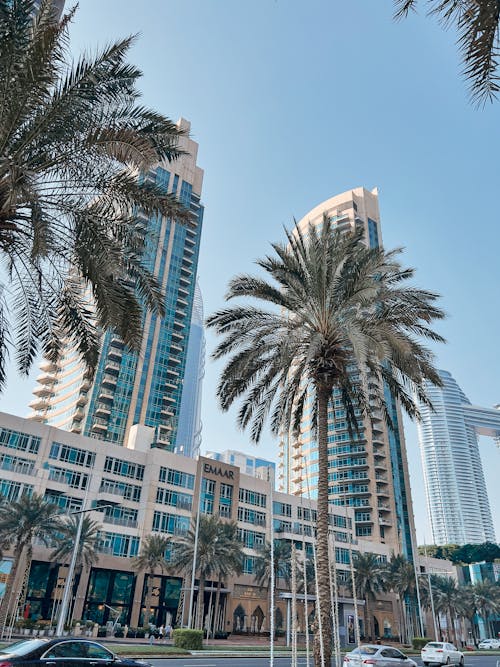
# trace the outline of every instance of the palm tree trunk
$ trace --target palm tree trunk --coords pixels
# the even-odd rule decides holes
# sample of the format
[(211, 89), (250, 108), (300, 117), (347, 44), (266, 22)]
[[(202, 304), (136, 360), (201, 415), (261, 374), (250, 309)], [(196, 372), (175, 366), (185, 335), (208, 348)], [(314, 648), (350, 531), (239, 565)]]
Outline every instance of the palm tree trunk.
[(369, 602), (369, 596), (365, 596), (365, 617), (366, 633), (366, 637), (367, 641), (372, 641), (373, 637), (372, 638), (371, 625), (370, 607)]
[(222, 585), (222, 581), (219, 575), (218, 581), (215, 602), (215, 606), (214, 613), (212, 621), (212, 639), (215, 635), (219, 628), (217, 627), (218, 621), (218, 615), (220, 603), (220, 593)]
[(328, 542), (329, 521), (328, 504), (329, 487), (328, 482), (328, 445), (327, 436), (328, 402), (333, 390), (322, 384), (317, 384), (318, 416), (318, 489), (317, 512), (317, 563), (318, 591), (319, 597), (317, 605), (321, 623), (316, 623), (314, 642), (314, 659), (316, 667), (329, 667), (331, 662), (332, 625), (330, 599), (329, 555)]
[(12, 563), (12, 567), (8, 577), (3, 597), (0, 604), (0, 637), (5, 633), (7, 621), (9, 613), (12, 614), (14, 610), (10, 609), (12, 601), (17, 597), (18, 591), (15, 590), (17, 582), (19, 567), (23, 558), (23, 554), (25, 547), (24, 541), (15, 546)]
[(195, 628), (203, 630), (204, 614), (204, 600), (205, 584), (205, 580), (204, 576), (200, 573), (198, 592), (197, 605), (196, 615), (195, 620)]

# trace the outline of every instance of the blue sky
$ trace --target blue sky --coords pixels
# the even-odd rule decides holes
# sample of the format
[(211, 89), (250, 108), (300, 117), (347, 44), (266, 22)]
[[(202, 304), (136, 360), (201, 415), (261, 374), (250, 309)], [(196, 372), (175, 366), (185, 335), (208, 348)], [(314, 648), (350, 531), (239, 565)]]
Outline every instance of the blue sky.
[[(192, 137), (199, 142), (199, 165), (206, 170), (202, 198), (206, 208), (199, 272), (207, 314), (222, 306), (226, 283), (235, 273), (252, 270), (253, 261), (269, 251), (269, 242), (283, 239), (283, 228), (329, 197), (356, 186), (379, 187), (383, 237), (386, 247), (405, 246), (405, 263), (417, 267), (417, 284), (443, 294), (442, 304), (450, 317), (439, 327), (449, 343), (436, 349), (439, 366), (451, 371), (473, 403), (489, 406), (500, 401), (498, 345), (499, 315), (498, 303), (500, 230), (496, 206), (498, 186), (498, 118), (500, 103), (479, 111), (469, 105), (452, 32), (444, 33), (434, 20), (418, 15), (398, 24), (393, 22), (391, 0), (143, 0), (82, 0), (71, 31), (74, 54), (137, 31), (140, 35), (130, 58), (143, 69), (143, 101), (176, 120), (180, 115), (192, 121)], [(219, 367), (208, 361), (204, 389), (204, 449), (235, 448), (276, 459), (276, 445), (267, 434), (257, 452), (234, 426), (234, 413), (220, 414), (214, 396)], [(429, 539), (416, 430), (411, 424), (406, 428), (418, 536)], [(498, 451), (491, 440), (481, 439), (481, 450), (498, 539), (500, 535), (500, 489), (498, 483)], [(27, 414), (33, 380), (22, 381), (12, 375), (0, 409), (22, 415)], [(214, 345), (209, 335), (208, 350)]]

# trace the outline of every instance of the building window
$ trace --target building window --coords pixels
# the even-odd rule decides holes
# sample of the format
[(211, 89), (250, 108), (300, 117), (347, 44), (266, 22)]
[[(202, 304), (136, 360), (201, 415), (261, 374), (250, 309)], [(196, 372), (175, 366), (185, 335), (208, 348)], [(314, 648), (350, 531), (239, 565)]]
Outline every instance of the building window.
[(83, 501), (81, 498), (79, 498), (63, 495), (55, 492), (48, 489), (44, 495), (44, 499), (48, 502), (58, 506), (63, 510), (70, 512), (74, 511), (78, 511), (82, 509)]
[(253, 574), (255, 565), (255, 558), (251, 556), (244, 556), (243, 563), (243, 574)]
[(241, 488), (239, 490), (239, 502), (247, 504), (261, 507), (266, 508), (266, 495), (253, 491)]
[(26, 495), (31, 496), (34, 488), (33, 485), (29, 485), (9, 480), (0, 480), (0, 496), (2, 496), (4, 500), (11, 502), (16, 502), (22, 495)]
[(83, 466), (90, 468), (94, 466), (95, 454), (90, 452), (59, 443), (53, 441), (50, 451), (49, 458), (72, 464)]
[(278, 502), (273, 502), (273, 514), (280, 516), (291, 517), (292, 515), (291, 509), (291, 505), (286, 503)]
[(156, 502), (159, 504), (167, 505), (191, 511), (192, 507), (192, 496), (188, 494), (164, 488), (160, 487), (157, 489)]
[(262, 533), (255, 531), (238, 528), (237, 533), (238, 540), (246, 547), (251, 549), (255, 548), (259, 548), (265, 545), (265, 533)]
[(104, 468), (104, 471), (108, 473), (112, 473), (117, 475), (142, 481), (144, 477), (144, 465), (137, 464), (116, 458), (110, 457), (106, 457)]
[(141, 492), (141, 487), (139, 486), (106, 478), (102, 478), (99, 490), (101, 492), (115, 494), (122, 497), (124, 499), (136, 502), (140, 502)]
[(72, 488), (85, 490), (87, 488), (88, 480), (88, 476), (86, 473), (63, 469), (53, 466), (49, 466), (49, 473), (48, 480), (66, 484)]
[(9, 454), (0, 454), (0, 469), (7, 470), (19, 473), (25, 474), (32, 475), (34, 470), (34, 461), (20, 457)]
[(161, 483), (165, 483), (183, 488), (194, 489), (195, 475), (164, 467), (160, 467), (159, 480)]
[(158, 532), (179, 535), (185, 534), (189, 529), (190, 521), (189, 517), (185, 517), (174, 514), (164, 513), (166, 512), (155, 511), (153, 517), (152, 531)]
[(139, 551), (139, 538), (132, 536), (109, 532), (99, 532), (97, 540), (97, 550), (102, 553), (110, 554), (119, 557), (127, 557), (129, 558), (137, 556)]
[(356, 536), (371, 536), (372, 534), (372, 527), (370, 526), (356, 526)]
[(0, 445), (28, 453), (37, 454), (42, 438), (4, 428), (0, 428)]

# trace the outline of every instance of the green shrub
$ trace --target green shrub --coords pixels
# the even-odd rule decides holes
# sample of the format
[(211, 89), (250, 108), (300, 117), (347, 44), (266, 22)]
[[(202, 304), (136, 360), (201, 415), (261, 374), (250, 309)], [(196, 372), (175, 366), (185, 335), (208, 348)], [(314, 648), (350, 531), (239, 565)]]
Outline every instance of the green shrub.
[(203, 630), (181, 629), (175, 629), (173, 632), (174, 647), (183, 648), (189, 650), (202, 650)]
[(415, 650), (419, 650), (429, 642), (431, 641), (431, 639), (422, 637), (414, 637), (412, 640), (412, 648)]
[(107, 636), (107, 627), (105, 626), (99, 626), (98, 631), (98, 637), (102, 638)]

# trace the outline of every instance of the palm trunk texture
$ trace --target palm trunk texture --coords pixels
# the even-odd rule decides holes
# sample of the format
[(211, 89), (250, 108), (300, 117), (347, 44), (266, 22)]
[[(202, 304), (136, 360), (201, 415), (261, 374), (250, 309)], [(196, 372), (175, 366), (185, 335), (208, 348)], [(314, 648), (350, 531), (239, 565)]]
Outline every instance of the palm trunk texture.
[(328, 447), (327, 434), (328, 402), (332, 390), (324, 385), (317, 386), (318, 408), (318, 459), (319, 469), (318, 473), (317, 532), (317, 570), (319, 599), (317, 603), (317, 611), (321, 619), (321, 624), (315, 622), (314, 651), (314, 662), (316, 667), (329, 667), (331, 662), (332, 646), (332, 626), (329, 563), (328, 534), (329, 527), (328, 500)]

